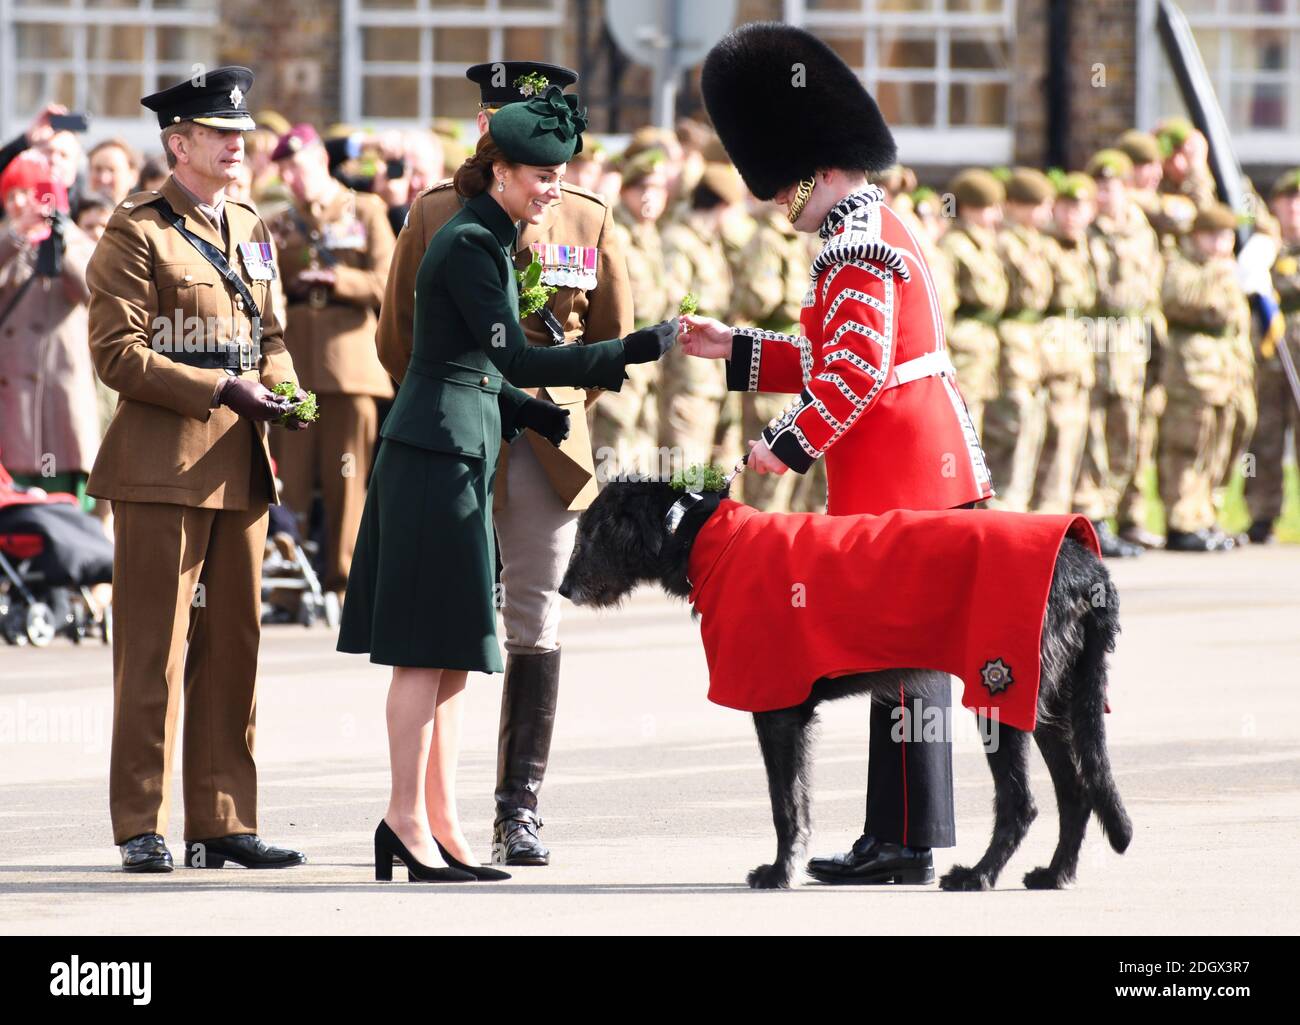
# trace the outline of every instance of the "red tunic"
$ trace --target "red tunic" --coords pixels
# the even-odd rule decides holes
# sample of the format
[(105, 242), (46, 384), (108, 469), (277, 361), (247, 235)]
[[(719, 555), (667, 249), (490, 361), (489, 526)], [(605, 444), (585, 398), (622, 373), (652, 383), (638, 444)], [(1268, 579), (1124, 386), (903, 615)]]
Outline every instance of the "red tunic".
[(843, 200), (830, 214), (822, 233), (827, 240), (815, 263), (801, 318), (802, 337), (752, 328), (736, 328), (728, 368), (729, 386), (735, 390), (800, 393), (797, 401), (762, 432), (774, 454), (797, 472), (806, 472), (816, 457), (826, 456), (829, 513), (882, 513), (892, 509), (950, 509), (993, 495), (983, 454), (947, 355), (938, 296), (921, 250), (907, 226), (883, 203), (880, 191), (873, 186)]
[(709, 698), (715, 703), (755, 713), (802, 704), (818, 677), (887, 669), (930, 669), (948, 672), (965, 681), (963, 705), (1022, 731), (1035, 728), (1042, 628), (1058, 550), (1067, 534), (1100, 555), (1095, 531), (1087, 518), (970, 510), (940, 512), (894, 511), (881, 516), (765, 513), (726, 499), (697, 534), (687, 571), (693, 585), (689, 600), (702, 617), (701, 628), (710, 674)]

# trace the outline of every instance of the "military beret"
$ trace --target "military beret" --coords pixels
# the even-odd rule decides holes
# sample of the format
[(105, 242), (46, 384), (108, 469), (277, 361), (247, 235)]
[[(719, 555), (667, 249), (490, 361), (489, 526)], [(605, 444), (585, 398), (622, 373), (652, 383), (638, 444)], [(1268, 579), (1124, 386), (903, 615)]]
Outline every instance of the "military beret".
[(878, 185), (890, 194), (897, 195), (905, 192), (910, 193), (918, 186), (915, 172), (901, 164), (895, 164), (881, 171), (868, 173), (867, 178), (870, 183)]
[(305, 123), (299, 123), (281, 135), (271, 155), (272, 161), (278, 161), (292, 157), (304, 149), (321, 142), (320, 137), (312, 125)]
[(937, 215), (940, 211), (940, 199), (938, 193), (932, 188), (928, 186), (919, 186), (911, 194), (912, 207), (919, 213), (929, 213)]
[(1300, 168), (1294, 168), (1285, 172), (1274, 181), (1271, 191), (1271, 197), (1300, 193)]
[(647, 178), (666, 162), (666, 156), (663, 150), (656, 148), (652, 148), (634, 155), (629, 159), (625, 154), (619, 165), (624, 187), (637, 186)]
[(1085, 168), (1085, 173), (1098, 180), (1105, 178), (1117, 178), (1124, 179), (1131, 175), (1133, 168), (1133, 162), (1122, 150), (1111, 148), (1100, 150), (1092, 156)]
[(711, 162), (706, 165), (698, 183), (707, 188), (730, 205), (744, 200), (746, 193), (746, 187), (737, 169), (729, 163)]
[(1137, 129), (1130, 129), (1119, 135), (1114, 147), (1124, 153), (1135, 165), (1158, 162), (1162, 159), (1160, 144), (1154, 135)]
[(1165, 120), (1156, 129), (1156, 137), (1163, 157), (1167, 157), (1182, 146), (1196, 129), (1188, 119), (1181, 117), (1173, 117)]
[(443, 139), (449, 139), (455, 141), (463, 141), (463, 128), (460, 121), (452, 118), (442, 117), (432, 119), (431, 128), (433, 133)]
[(291, 130), (292, 125), (284, 115), (273, 109), (266, 108), (256, 113), (254, 118), (259, 127), (272, 131), (278, 138)]
[(1040, 170), (1029, 167), (1017, 167), (1011, 171), (1005, 187), (1007, 201), (1025, 204), (1037, 205), (1055, 196), (1056, 190), (1051, 180)]
[(645, 126), (633, 132), (621, 158), (627, 160), (649, 150), (656, 149), (666, 155), (680, 148), (676, 135), (672, 131), (649, 126)]
[(1199, 209), (1191, 228), (1191, 232), (1210, 232), (1226, 230), (1235, 231), (1238, 226), (1238, 218), (1232, 209), (1223, 203), (1210, 203)]
[(1096, 184), (1092, 177), (1082, 172), (1070, 172), (1058, 176), (1056, 180), (1057, 199), (1076, 201), (1091, 200), (1096, 196)]
[(550, 86), (542, 96), (536, 96), (525, 101), (508, 103), (494, 114), (490, 123), (490, 135), (509, 161), (534, 166), (551, 166), (567, 163), (582, 147), (582, 134), (587, 128), (586, 109), (579, 109), (577, 95), (564, 95), (558, 86)]
[(950, 180), (947, 191), (953, 194), (959, 206), (986, 207), (1000, 204), (1005, 198), (1005, 188), (990, 171), (979, 168), (967, 168), (959, 173)]
[(160, 129), (189, 120), (215, 129), (248, 131), (258, 127), (244, 105), (244, 99), (254, 80), (253, 71), (241, 66), (225, 66), (190, 78), (178, 84), (142, 98), (141, 104), (156, 114)]
[(562, 90), (576, 83), (579, 77), (577, 73), (563, 66), (533, 61), (496, 61), (472, 66), (466, 70), (466, 77), (480, 88), (480, 108), (497, 108), (544, 95), (552, 85)]

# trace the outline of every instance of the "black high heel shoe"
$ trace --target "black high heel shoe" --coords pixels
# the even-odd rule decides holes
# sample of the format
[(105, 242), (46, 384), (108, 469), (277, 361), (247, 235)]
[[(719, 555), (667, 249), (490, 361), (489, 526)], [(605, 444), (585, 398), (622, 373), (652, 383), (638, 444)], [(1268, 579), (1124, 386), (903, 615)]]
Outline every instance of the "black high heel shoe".
[(374, 835), (375, 877), (376, 881), (391, 881), (393, 873), (393, 857), (398, 858), (407, 868), (409, 881), (434, 882), (457, 882), (474, 881), (475, 877), (471, 872), (452, 867), (438, 868), (427, 866), (415, 859), (406, 846), (382, 818)]
[(511, 874), (485, 865), (473, 865), (462, 863), (451, 855), (435, 836), (434, 840), (442, 857), (453, 869), (470, 874), (478, 881), (499, 881), (511, 879)]

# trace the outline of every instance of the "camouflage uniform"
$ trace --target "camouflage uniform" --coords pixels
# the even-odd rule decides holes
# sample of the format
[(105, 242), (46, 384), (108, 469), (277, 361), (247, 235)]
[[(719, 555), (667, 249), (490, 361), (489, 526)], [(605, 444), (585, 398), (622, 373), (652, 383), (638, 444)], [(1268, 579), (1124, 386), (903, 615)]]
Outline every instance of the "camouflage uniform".
[[(736, 327), (751, 323), (749, 316), (740, 312), (736, 302), (736, 289), (751, 270), (745, 266), (744, 255), (757, 231), (757, 220), (739, 204), (724, 216), (719, 235), (730, 272), (733, 285), (730, 307), (718, 318)], [(745, 435), (742, 393), (729, 391), (722, 401), (718, 425), (715, 432), (713, 460), (721, 466), (732, 467), (748, 448), (745, 438), (757, 438), (756, 434)], [(766, 426), (766, 420), (758, 426)]]
[[(1267, 346), (1259, 355), (1257, 369), (1258, 422), (1252, 448), (1255, 459), (1255, 475), (1247, 480), (1246, 495), (1253, 523), (1271, 525), (1281, 514), (1283, 502), (1283, 464), (1287, 427), (1295, 431), (1298, 419), (1296, 402), (1275, 349)], [(1300, 239), (1282, 247), (1272, 269), (1271, 276), (1286, 324), (1285, 338), (1294, 359), (1300, 351)]]
[(1157, 455), (1161, 495), (1170, 531), (1190, 533), (1214, 529), (1216, 518), (1212, 494), (1224, 449), (1224, 435), (1232, 432), (1231, 396), (1237, 385), (1235, 347), (1249, 337), (1250, 308), (1237, 282), (1235, 263), (1230, 259), (1206, 260), (1189, 249), (1172, 257), (1167, 267), (1163, 290), (1163, 305), (1169, 325), (1170, 348), (1163, 376), (1168, 401), (1160, 427)]
[(999, 341), (996, 326), (1007, 301), (1008, 285), (994, 232), (958, 219), (940, 242), (940, 247), (950, 260), (960, 302), (947, 341), (959, 384), (977, 433), (982, 433), (984, 407), (997, 394)]

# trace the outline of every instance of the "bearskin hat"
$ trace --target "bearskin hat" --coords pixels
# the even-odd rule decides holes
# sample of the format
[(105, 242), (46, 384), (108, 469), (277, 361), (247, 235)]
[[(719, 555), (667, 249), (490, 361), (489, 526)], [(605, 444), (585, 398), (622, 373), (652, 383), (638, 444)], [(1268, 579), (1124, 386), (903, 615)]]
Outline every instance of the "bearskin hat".
[(704, 62), (701, 83), (705, 105), (726, 151), (756, 197), (771, 200), (779, 190), (811, 176), (818, 169), (833, 168), (880, 172), (896, 163), (896, 145), (877, 105), (851, 69), (829, 46), (803, 29), (780, 23), (752, 23), (733, 31), (714, 46)]

